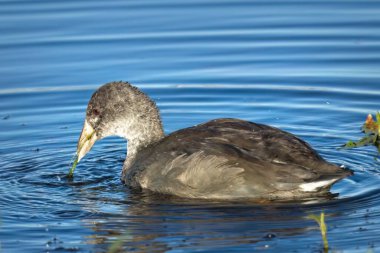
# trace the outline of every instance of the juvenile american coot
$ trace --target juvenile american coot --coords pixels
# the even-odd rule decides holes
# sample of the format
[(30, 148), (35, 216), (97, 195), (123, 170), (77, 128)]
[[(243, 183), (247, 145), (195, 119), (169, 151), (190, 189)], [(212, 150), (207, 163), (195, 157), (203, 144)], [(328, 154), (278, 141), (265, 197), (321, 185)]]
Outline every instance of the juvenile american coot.
[(126, 82), (112, 82), (102, 86), (93, 94), (88, 105), (84, 125), (78, 144), (78, 161), (90, 150), (96, 140), (113, 135), (127, 139), (127, 156), (122, 169), (122, 181), (131, 188), (147, 189), (155, 192), (189, 198), (216, 199), (297, 199), (324, 195), (328, 194), (331, 185), (341, 179), (353, 173), (349, 170), (328, 163), (304, 141), (289, 133), (270, 126), (229, 118), (217, 119), (195, 126), (177, 131), (165, 137), (159, 112), (154, 102), (140, 90)]

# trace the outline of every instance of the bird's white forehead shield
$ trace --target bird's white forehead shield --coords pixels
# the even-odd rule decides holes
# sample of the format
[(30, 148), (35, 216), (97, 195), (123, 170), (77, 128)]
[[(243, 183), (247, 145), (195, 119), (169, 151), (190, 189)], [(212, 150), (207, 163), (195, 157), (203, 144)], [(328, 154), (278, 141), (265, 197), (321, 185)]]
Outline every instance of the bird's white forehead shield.
[(78, 162), (89, 152), (96, 141), (97, 140), (97, 136), (93, 127), (85, 120), (84, 124), (79, 140), (78, 139), (77, 150)]

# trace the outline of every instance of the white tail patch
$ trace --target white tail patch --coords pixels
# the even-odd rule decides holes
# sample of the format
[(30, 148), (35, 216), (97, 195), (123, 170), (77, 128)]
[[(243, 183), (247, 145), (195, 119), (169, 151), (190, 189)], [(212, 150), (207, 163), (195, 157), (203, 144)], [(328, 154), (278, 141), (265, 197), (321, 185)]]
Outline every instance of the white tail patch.
[(338, 180), (336, 179), (331, 179), (329, 180), (321, 181), (306, 183), (300, 185), (301, 191), (307, 192), (311, 192), (316, 191), (320, 188), (323, 187), (330, 185), (336, 181)]

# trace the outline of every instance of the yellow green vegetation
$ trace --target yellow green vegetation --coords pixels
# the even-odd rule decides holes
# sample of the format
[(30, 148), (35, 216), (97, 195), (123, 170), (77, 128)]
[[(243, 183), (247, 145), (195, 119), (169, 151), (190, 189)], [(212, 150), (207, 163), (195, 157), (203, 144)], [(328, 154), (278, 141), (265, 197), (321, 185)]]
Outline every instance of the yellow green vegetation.
[(327, 232), (327, 227), (325, 223), (325, 216), (323, 211), (320, 215), (321, 216), (318, 216), (314, 214), (309, 215), (308, 218), (315, 220), (319, 225), (323, 241), (324, 249), (324, 250), (328, 250)]
[(370, 114), (368, 115), (366, 120), (362, 127), (362, 131), (365, 135), (364, 137), (357, 141), (353, 141), (351, 140), (346, 143), (343, 147), (344, 148), (355, 148), (363, 146), (374, 145), (378, 150), (380, 154), (380, 136), (379, 138), (380, 132), (380, 114), (378, 111), (376, 114), (376, 121), (374, 120), (372, 115)]
[(118, 238), (118, 239), (111, 244), (107, 252), (108, 253), (113, 253), (124, 252), (123, 250), (122, 252), (124, 242), (127, 241), (131, 239), (131, 237), (128, 231), (126, 231), (126, 233)]
[(72, 164), (68, 174), (67, 177), (69, 178), (73, 178), (73, 174), (76, 167), (78, 163), (78, 156), (77, 154), (73, 157), (72, 162)]
[(120, 240), (115, 241), (109, 248), (107, 252), (108, 253), (114, 253), (121, 252), (123, 244), (123, 241), (119, 239)]

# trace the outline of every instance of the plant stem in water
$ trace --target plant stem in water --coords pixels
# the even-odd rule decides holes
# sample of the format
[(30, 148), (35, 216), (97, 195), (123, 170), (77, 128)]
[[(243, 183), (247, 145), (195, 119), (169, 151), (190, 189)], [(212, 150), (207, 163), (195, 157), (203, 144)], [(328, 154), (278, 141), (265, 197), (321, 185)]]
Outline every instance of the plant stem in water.
[(73, 162), (71, 167), (67, 176), (69, 178), (73, 178), (73, 174), (76, 167), (78, 163), (78, 156), (76, 153), (75, 156), (73, 158)]
[(327, 227), (325, 223), (325, 216), (323, 211), (319, 216), (313, 214), (308, 216), (310, 218), (316, 221), (319, 225), (323, 241), (324, 246), (324, 250), (327, 251), (329, 247), (328, 248), (327, 233)]

